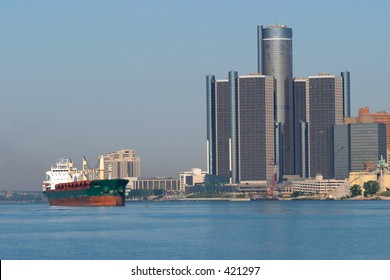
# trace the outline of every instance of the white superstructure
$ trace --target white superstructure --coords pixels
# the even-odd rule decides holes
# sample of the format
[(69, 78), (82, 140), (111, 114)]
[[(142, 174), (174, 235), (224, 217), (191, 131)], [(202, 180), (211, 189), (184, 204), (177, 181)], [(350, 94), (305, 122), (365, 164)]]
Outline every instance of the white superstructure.
[(46, 180), (43, 181), (43, 190), (52, 189), (50, 190), (55, 189), (55, 185), (61, 183), (69, 182), (73, 182), (74, 180), (74, 174), (77, 174), (77, 169), (73, 167), (73, 162), (69, 159), (61, 159), (57, 162), (56, 166), (51, 167), (51, 170), (46, 172)]
[[(77, 170), (73, 165), (72, 160), (68, 159), (60, 159), (56, 164), (56, 166), (51, 167), (51, 170), (46, 172), (46, 178), (43, 182), (43, 191), (50, 190), (54, 190), (56, 185), (60, 183), (74, 182), (78, 181), (99, 179), (97, 177), (97, 171), (93, 169), (89, 169), (85, 156), (83, 159), (83, 170)], [(99, 172), (101, 178), (101, 174), (105, 171), (102, 167), (104, 168), (103, 156), (100, 156)]]

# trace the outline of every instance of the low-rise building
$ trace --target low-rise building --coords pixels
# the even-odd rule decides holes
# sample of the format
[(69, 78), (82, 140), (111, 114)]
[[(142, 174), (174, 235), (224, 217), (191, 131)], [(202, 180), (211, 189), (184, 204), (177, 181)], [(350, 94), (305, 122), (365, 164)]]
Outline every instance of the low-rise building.
[(130, 189), (141, 189), (139, 190), (146, 189), (151, 190), (160, 189), (164, 190), (168, 192), (176, 192), (180, 190), (180, 184), (179, 179), (175, 178), (167, 177), (156, 177), (154, 178), (132, 178), (132, 180), (130, 180), (127, 188)]
[(346, 186), (344, 185), (348, 184), (348, 180), (325, 179), (323, 177), (321, 174), (317, 174), (315, 178), (316, 179), (309, 179), (297, 181), (293, 181), (292, 184), (292, 192), (301, 192), (306, 194), (321, 195), (326, 195), (328, 194), (337, 188), (341, 186)]
[(202, 184), (203, 185), (204, 184), (205, 176), (208, 173), (205, 171), (203, 171), (199, 168), (192, 168), (191, 171), (185, 171), (180, 173), (180, 190), (185, 193), (185, 188)]

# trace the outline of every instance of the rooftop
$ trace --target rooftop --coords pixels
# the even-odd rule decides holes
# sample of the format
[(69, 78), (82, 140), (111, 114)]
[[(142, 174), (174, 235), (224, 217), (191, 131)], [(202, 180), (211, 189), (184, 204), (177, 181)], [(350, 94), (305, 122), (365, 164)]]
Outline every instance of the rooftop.
[(288, 28), (287, 25), (281, 25), (275, 24), (277, 25), (271, 25), (266, 28)]

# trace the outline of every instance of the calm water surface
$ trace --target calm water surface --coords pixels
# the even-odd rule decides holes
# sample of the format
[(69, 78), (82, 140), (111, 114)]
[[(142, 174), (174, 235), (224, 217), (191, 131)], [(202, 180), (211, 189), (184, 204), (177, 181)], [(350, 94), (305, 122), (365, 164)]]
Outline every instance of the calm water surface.
[(164, 259), (268, 259), (272, 260), (345, 259), (390, 259), (390, 201), (256, 201), (254, 202), (154, 202), (146, 204), (138, 202), (128, 202), (125, 207), (103, 207), (99, 208), (79, 207), (52, 207), (46, 204), (0, 204), (0, 259), (126, 259), (133, 260)]

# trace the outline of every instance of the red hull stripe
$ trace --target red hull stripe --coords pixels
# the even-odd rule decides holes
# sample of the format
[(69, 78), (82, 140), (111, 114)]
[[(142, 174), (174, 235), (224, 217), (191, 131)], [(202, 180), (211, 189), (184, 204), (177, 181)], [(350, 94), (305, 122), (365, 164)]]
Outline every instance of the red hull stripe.
[(49, 200), (49, 204), (53, 206), (124, 206), (125, 204), (125, 200), (123, 197), (119, 196), (91, 196), (87, 197), (66, 198), (56, 199), (51, 199)]

